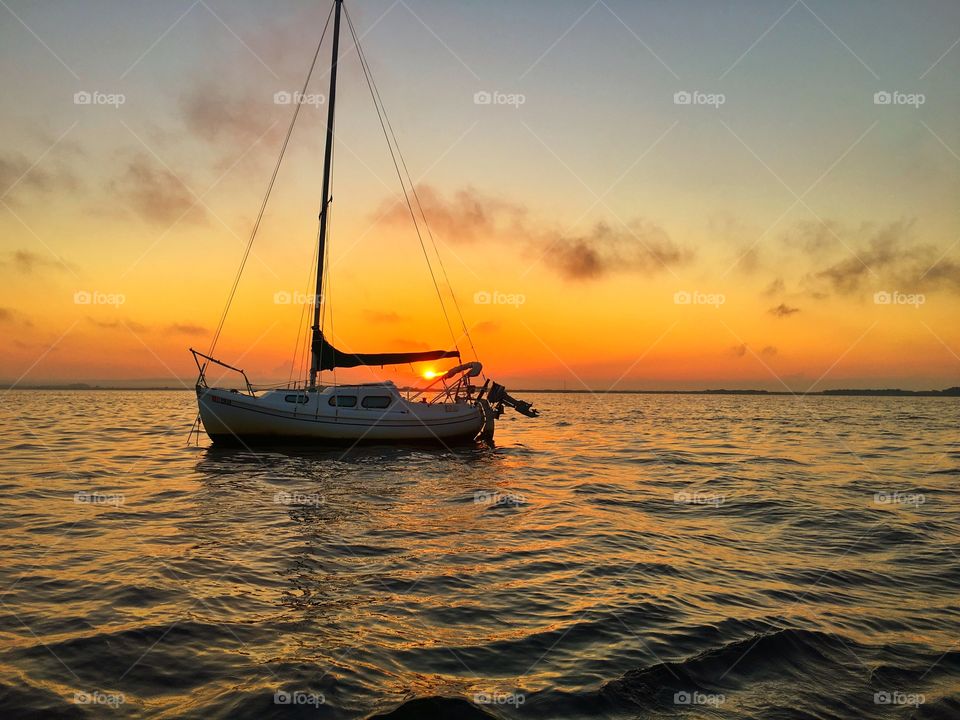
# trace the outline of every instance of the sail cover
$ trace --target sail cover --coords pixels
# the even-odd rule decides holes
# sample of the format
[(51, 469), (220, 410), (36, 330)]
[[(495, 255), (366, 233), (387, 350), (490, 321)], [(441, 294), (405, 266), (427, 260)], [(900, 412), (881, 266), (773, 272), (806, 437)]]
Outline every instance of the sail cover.
[(436, 360), (446, 358), (460, 358), (460, 351), (447, 351), (441, 350), (399, 353), (365, 353), (361, 354), (349, 353), (338, 350), (326, 340), (321, 332), (315, 331), (312, 346), (314, 360), (319, 366), (314, 369), (319, 371), (362, 366), (380, 366)]

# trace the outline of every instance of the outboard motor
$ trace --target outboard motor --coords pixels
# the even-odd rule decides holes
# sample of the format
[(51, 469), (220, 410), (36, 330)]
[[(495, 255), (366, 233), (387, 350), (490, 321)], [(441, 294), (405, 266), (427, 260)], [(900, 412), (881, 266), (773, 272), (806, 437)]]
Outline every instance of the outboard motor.
[(539, 412), (533, 408), (531, 403), (514, 398), (507, 393), (504, 386), (487, 379), (476, 394), (475, 403), (482, 413), (484, 420), (484, 426), (476, 438), (492, 444), (495, 427), (495, 420), (501, 416), (505, 406), (512, 407), (524, 416), (534, 418), (538, 416)]
[(487, 400), (495, 409), (497, 417), (501, 415), (505, 405), (511, 407), (524, 416), (533, 418), (538, 416), (539, 412), (533, 408), (531, 403), (514, 398), (507, 393), (505, 387), (493, 381), (487, 394)]

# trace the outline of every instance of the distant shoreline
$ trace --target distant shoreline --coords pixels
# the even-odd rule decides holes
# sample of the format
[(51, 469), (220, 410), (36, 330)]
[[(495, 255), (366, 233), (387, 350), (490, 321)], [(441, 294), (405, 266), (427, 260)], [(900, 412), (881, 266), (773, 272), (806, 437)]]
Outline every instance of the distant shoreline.
[(649, 395), (726, 395), (761, 396), (863, 396), (886, 397), (890, 396), (941, 397), (960, 397), (960, 386), (943, 390), (924, 390), (916, 391), (896, 389), (843, 389), (808, 392), (798, 392), (786, 391), (709, 389), (685, 391), (681, 390), (554, 390), (519, 390), (510, 392), (523, 393), (581, 394), (626, 394)]
[[(526, 393), (590, 395), (606, 394), (627, 395), (683, 395), (760, 396), (828, 396), (850, 397), (854, 396), (877, 397), (960, 397), (960, 386), (942, 390), (860, 389), (841, 389), (810, 392), (773, 391), (744, 389), (740, 390), (718, 389), (684, 390), (599, 390), (582, 389), (578, 390), (562, 389), (510, 389), (511, 393), (520, 394)], [(77, 383), (61, 385), (34, 385), (12, 386), (8, 384), (0, 386), (5, 390), (62, 391), (168, 391), (194, 392), (194, 387), (154, 386), (104, 386)], [(402, 387), (401, 391), (419, 390), (417, 388)]]

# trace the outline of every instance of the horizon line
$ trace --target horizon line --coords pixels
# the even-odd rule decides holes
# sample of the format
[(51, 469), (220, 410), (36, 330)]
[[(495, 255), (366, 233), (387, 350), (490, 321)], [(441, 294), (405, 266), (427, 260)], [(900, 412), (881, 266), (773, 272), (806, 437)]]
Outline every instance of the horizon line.
[[(706, 388), (690, 390), (670, 389), (618, 389), (596, 390), (587, 388), (579, 389), (539, 388), (518, 388), (511, 391), (518, 393), (575, 394), (601, 395), (610, 394), (624, 395), (755, 395), (772, 396), (877, 396), (960, 397), (960, 385), (942, 389), (907, 390), (899, 388), (844, 388), (810, 391), (750, 389)], [(22, 390), (48, 391), (61, 390), (84, 391), (168, 391), (195, 392), (195, 386), (178, 386), (156, 385), (139, 386), (133, 385), (101, 385), (79, 382), (24, 385), (0, 383), (0, 387), (5, 391)], [(400, 391), (423, 390), (413, 386), (397, 386)], [(282, 388), (264, 388), (262, 392), (269, 390)]]

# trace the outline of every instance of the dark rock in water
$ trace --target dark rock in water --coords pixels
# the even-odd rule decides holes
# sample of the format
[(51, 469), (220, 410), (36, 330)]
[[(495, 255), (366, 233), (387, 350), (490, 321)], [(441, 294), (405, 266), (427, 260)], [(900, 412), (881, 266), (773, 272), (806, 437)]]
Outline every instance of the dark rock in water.
[(487, 720), (496, 717), (483, 711), (464, 699), (458, 698), (431, 697), (420, 698), (406, 702), (394, 710), (384, 714), (380, 714), (370, 717), (369, 720)]

